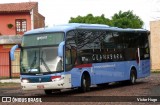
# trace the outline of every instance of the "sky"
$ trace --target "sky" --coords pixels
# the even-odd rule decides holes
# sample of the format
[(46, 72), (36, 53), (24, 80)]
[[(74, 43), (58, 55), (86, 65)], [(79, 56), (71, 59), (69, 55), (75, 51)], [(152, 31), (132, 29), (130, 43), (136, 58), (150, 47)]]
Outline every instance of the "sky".
[(134, 14), (135, 14), (141, 18), (144, 22), (144, 24), (143, 28), (150, 30), (150, 26), (149, 25), (150, 21), (160, 20), (160, 0), (0, 0), (0, 3), (9, 3), (26, 2), (30, 2), (28, 1), (34, 2), (38, 2), (39, 13), (45, 16), (45, 22), (46, 26), (52, 26), (60, 24), (67, 24), (69, 21), (71, 17), (77, 17), (78, 15), (82, 16), (86, 16), (86, 15), (91, 13), (92, 14), (95, 16), (99, 16), (103, 14), (104, 14), (106, 18), (111, 18), (114, 14), (119, 12), (120, 10), (124, 12), (130, 10), (132, 10)]

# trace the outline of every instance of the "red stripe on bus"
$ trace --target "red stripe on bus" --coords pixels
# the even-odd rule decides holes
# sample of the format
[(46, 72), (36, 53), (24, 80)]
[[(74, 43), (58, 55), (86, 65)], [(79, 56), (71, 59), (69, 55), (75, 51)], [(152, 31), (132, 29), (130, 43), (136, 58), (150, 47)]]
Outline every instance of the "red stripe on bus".
[(92, 64), (83, 64), (75, 66), (75, 68), (79, 68), (88, 67), (92, 67)]

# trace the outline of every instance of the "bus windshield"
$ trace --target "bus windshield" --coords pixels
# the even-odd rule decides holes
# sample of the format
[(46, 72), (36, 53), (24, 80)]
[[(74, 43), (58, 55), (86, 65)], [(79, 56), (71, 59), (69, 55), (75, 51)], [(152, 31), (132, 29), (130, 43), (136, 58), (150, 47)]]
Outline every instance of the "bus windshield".
[(62, 59), (60, 57), (59, 58), (57, 53), (58, 47), (44, 47), (42, 48), (26, 48), (22, 50), (21, 55), (21, 73), (30, 73), (28, 74), (33, 73), (31, 74), (48, 73), (46, 74), (50, 73), (63, 71), (62, 66), (63, 68), (62, 63)]
[(58, 72), (63, 71), (62, 60), (59, 56), (58, 58), (58, 45), (62, 42), (64, 37), (64, 33), (62, 32), (54, 32), (52, 33), (43, 33), (27, 35), (24, 35), (22, 42), (21, 59), (21, 73), (24, 74), (24, 73), (31, 74), (38, 74)]

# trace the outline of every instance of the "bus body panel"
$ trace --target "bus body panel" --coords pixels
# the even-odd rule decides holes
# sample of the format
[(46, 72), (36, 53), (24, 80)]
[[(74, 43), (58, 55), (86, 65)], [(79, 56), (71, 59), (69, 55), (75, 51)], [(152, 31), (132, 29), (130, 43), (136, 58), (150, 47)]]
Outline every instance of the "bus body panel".
[[(94, 84), (97, 84), (109, 82), (113, 82), (119, 80), (124, 80), (125, 78), (124, 73), (125, 73), (123, 68), (124, 64), (123, 62), (118, 62), (120, 63), (114, 62), (113, 63), (112, 62), (108, 63), (102, 63), (96, 64), (93, 66), (95, 73), (95, 75), (99, 75), (94, 77), (96, 77), (96, 81), (95, 79), (96, 83)], [(103, 81), (100, 81), (101, 80)]]
[[(149, 76), (149, 67), (145, 69), (146, 73), (140, 68), (139, 63), (138, 65), (136, 61), (126, 61), (122, 62), (117, 62), (101, 63), (96, 63), (92, 64), (92, 67), (88, 68), (78, 69), (80, 68), (74, 68), (68, 73), (71, 73), (72, 77), (72, 87), (77, 87), (81, 86), (81, 78), (84, 71), (86, 71), (90, 74), (91, 80), (91, 84), (93, 85), (105, 83), (120, 81), (129, 80), (130, 78), (131, 69), (134, 67), (135, 69), (136, 67), (137, 74), (137, 78), (141, 78), (144, 77)], [(149, 63), (149, 60), (146, 60), (142, 62)]]
[(138, 77), (138, 78), (142, 78), (146, 77), (150, 75), (150, 68), (151, 70), (150, 65), (150, 60), (141, 60), (141, 66), (140, 64), (141, 70), (141, 71)]
[[(24, 79), (29, 81), (29, 83), (27, 83), (21, 82), (22, 89), (24, 90), (28, 90), (43, 89), (60, 89), (71, 88), (71, 76), (72, 75), (68, 74), (63, 75), (59, 73), (57, 74), (49, 75), (35, 76), (21, 75), (21, 80), (25, 80)], [(51, 78), (55, 76), (55, 77), (57, 76), (61, 76), (61, 78), (57, 78), (53, 79)]]
[(129, 80), (130, 76), (130, 71), (131, 67), (135, 61), (129, 61), (131, 62), (126, 61), (128, 62), (115, 62), (105, 63), (93, 64), (94, 71), (93, 69), (94, 75), (94, 84), (98, 84), (105, 83), (114, 82), (118, 81)]
[[(70, 71), (66, 73), (72, 74), (71, 75), (71, 79), (72, 87), (80, 87), (81, 85), (81, 78), (83, 74), (85, 71), (89, 73), (91, 78), (91, 81), (93, 81), (92, 78), (91, 67), (89, 68), (90, 67), (80, 68), (76, 68), (78, 67), (74, 68)], [(92, 83), (91, 82), (91, 84), (92, 84)]]
[[(52, 75), (34, 76), (22, 75), (21, 78), (27, 78), (34, 83), (21, 83), (22, 87), (27, 87), (22, 89), (27, 90), (39, 89), (37, 87), (37, 86), (44, 85), (45, 87), (45, 89), (60, 89), (69, 88), (80, 87), (81, 85), (81, 79), (83, 72), (87, 71), (89, 74), (91, 78), (91, 84), (93, 85), (105, 83), (120, 81), (129, 80), (130, 76), (130, 71), (132, 67), (135, 67), (137, 72), (137, 78), (142, 78), (148, 76), (149, 76), (150, 73), (148, 69), (150, 68), (146, 65), (144, 64), (150, 64), (150, 61), (148, 60), (144, 60), (140, 62), (145, 66), (141, 66), (146, 69), (139, 68), (139, 65), (134, 61), (117, 62), (103, 63), (98, 63), (92, 64), (92, 67), (84, 68), (74, 68), (70, 71), (66, 72), (65, 76), (60, 73), (52, 74)], [(49, 81), (51, 77), (51, 76), (60, 75), (65, 78), (64, 80), (60, 81), (55, 81), (49, 82)], [(39, 82), (39, 78), (41, 78), (41, 83), (37, 83)]]

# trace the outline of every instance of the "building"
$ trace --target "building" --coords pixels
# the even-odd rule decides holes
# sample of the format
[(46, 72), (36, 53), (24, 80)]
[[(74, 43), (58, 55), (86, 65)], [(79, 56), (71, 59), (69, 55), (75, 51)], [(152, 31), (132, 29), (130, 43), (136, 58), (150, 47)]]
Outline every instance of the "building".
[(160, 20), (158, 21), (151, 21), (150, 24), (150, 31), (151, 33), (150, 38), (151, 44), (149, 45), (151, 45), (150, 49), (151, 53), (151, 69), (155, 71), (156, 69), (156, 71), (159, 70), (160, 72)]
[(12, 3), (4, 4), (0, 4), (0, 34), (3, 35), (23, 35), (24, 32), (33, 29), (43, 27), (45, 26), (45, 17), (38, 13), (38, 2), (26, 2), (22, 3)]
[[(14, 3), (0, 4), (0, 78), (6, 78), (10, 76), (14, 77), (19, 75), (19, 59), (15, 59), (17, 60), (12, 62), (11, 63), (9, 55), (10, 49), (13, 45), (18, 44), (22, 43), (21, 42), (22, 35), (27, 31), (33, 29), (40, 28), (45, 26), (45, 17), (41, 15), (38, 11), (38, 2), (24, 2), (20, 3)], [(15, 55), (16, 56), (18, 56), (15, 58), (19, 58), (19, 51), (17, 51)]]
[(16, 35), (18, 36), (12, 35), (2, 35), (4, 36), (0, 36), (0, 78), (16, 77), (20, 76), (19, 75), (20, 70), (19, 66), (19, 62), (20, 52), (19, 50), (16, 51), (15, 56), (16, 56), (16, 60), (15, 61), (11, 61), (10, 58), (10, 53), (9, 55), (10, 49), (11, 47), (16, 44), (20, 44), (21, 42), (22, 36)]

